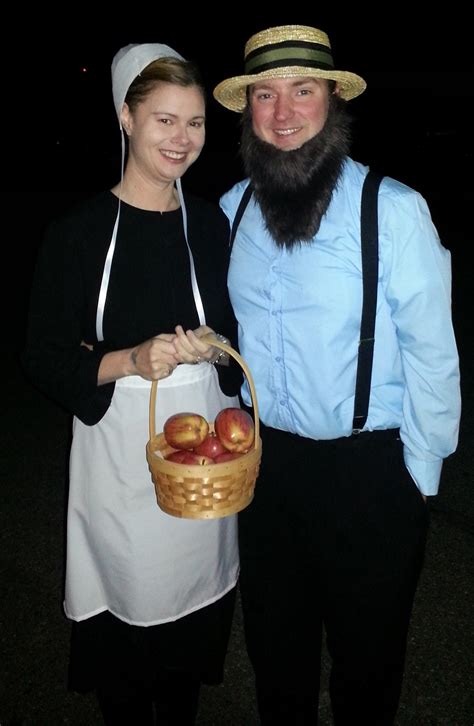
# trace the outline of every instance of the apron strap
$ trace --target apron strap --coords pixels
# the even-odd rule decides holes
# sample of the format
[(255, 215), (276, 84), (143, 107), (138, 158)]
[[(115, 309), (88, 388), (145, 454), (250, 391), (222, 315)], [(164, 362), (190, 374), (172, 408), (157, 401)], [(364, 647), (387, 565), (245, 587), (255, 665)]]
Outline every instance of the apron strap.
[[(104, 341), (103, 326), (103, 319), (112, 263), (115, 250), (120, 215), (121, 203), (120, 192), (119, 190), (118, 208), (111, 239), (104, 267), (98, 301), (96, 317), (96, 334), (99, 342)], [(205, 325), (206, 321), (203, 304), (198, 285), (195, 269), (194, 261), (191, 249), (188, 239), (188, 229), (186, 208), (181, 183), (181, 179), (178, 178), (176, 183), (180, 204), (183, 222), (183, 226), (184, 234), (189, 256), (192, 287), (193, 295), (199, 319), (201, 325)], [(123, 178), (124, 138), (122, 129), (122, 180)]]

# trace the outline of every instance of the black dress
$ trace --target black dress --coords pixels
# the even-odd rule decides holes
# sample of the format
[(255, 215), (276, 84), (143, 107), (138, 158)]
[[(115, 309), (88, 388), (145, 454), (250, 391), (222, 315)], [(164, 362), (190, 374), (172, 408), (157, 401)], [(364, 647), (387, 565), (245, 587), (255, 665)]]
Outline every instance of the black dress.
[[(48, 395), (87, 424), (94, 424), (105, 414), (113, 393), (115, 383), (97, 387), (97, 374), (101, 359), (106, 352), (132, 347), (162, 332), (173, 332), (176, 325), (194, 329), (200, 324), (192, 293), (189, 258), (183, 231), (181, 210), (164, 213), (139, 210), (122, 202), (120, 220), (104, 315), (104, 342), (98, 343), (96, 333), (96, 313), (102, 274), (116, 216), (118, 200), (111, 192), (104, 192), (79, 206), (49, 226), (39, 257), (33, 284), (26, 347), (22, 360), (29, 377)], [(233, 347), (237, 345), (236, 323), (227, 292), (228, 240), (228, 220), (218, 207), (192, 196), (185, 195), (189, 242), (193, 254), (196, 274), (208, 325), (231, 340)], [(236, 395), (241, 379), (240, 369), (231, 362), (230, 368), (218, 367), (221, 389), (228, 395)], [(81, 340), (94, 346), (92, 352), (80, 346)]]
[[(161, 332), (173, 332), (177, 324), (196, 329), (199, 320), (192, 293), (189, 260), (180, 210), (163, 214), (136, 209), (122, 202), (120, 220), (103, 321), (104, 341), (98, 342), (95, 328), (97, 304), (103, 269), (117, 211), (117, 198), (110, 192), (104, 192), (79, 206), (49, 226), (39, 258), (33, 286), (27, 340), (23, 361), (27, 373), (41, 390), (88, 426), (99, 422), (109, 407), (116, 384), (97, 386), (97, 375), (101, 359), (106, 352), (131, 347)], [(218, 601), (174, 622), (148, 627), (128, 625), (106, 612), (73, 624), (70, 669), (70, 688), (82, 691), (106, 684), (111, 679), (122, 684), (138, 683), (152, 687), (158, 669), (188, 671), (204, 682), (217, 683), (222, 679), (222, 667), (230, 630), (235, 595), (233, 591)], [(192, 250), (198, 283), (206, 315), (207, 324), (236, 344), (236, 325), (227, 293), (228, 227), (226, 218), (216, 206), (186, 194), (189, 244)], [(218, 367), (220, 385), (225, 395), (236, 395), (242, 378), (240, 369), (231, 362), (230, 368)], [(93, 351), (80, 345), (81, 340), (93, 346)]]

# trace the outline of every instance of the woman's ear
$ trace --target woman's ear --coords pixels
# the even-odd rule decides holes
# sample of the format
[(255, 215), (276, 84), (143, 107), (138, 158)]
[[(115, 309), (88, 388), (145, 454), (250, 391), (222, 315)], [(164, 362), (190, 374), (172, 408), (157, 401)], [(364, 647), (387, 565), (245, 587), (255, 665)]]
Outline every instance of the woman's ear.
[(132, 117), (127, 103), (124, 103), (121, 113), (121, 123), (122, 127), (127, 135), (129, 137), (131, 133), (132, 123)]

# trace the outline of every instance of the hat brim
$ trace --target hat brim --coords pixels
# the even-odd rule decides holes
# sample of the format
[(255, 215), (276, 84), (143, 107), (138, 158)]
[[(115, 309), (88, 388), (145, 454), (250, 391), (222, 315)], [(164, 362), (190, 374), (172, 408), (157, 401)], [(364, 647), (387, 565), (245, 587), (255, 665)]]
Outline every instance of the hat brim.
[(333, 80), (338, 83), (341, 99), (350, 100), (360, 95), (366, 88), (366, 82), (359, 76), (351, 72), (310, 68), (301, 66), (291, 66), (291, 67), (268, 69), (257, 74), (232, 77), (221, 82), (215, 87), (213, 94), (215, 99), (222, 105), (228, 109), (237, 112), (242, 112), (247, 104), (246, 90), (248, 86), (252, 85), (261, 80), (279, 78), (306, 77), (320, 78), (328, 80)]

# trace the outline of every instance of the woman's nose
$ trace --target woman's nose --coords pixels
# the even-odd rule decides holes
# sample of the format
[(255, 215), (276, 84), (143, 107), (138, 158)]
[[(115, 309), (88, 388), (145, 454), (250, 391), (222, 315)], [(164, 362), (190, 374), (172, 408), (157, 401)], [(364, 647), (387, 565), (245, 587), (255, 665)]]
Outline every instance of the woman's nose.
[(175, 127), (174, 132), (172, 136), (173, 141), (182, 145), (188, 145), (190, 137), (189, 136), (189, 128), (185, 125), (179, 125)]

